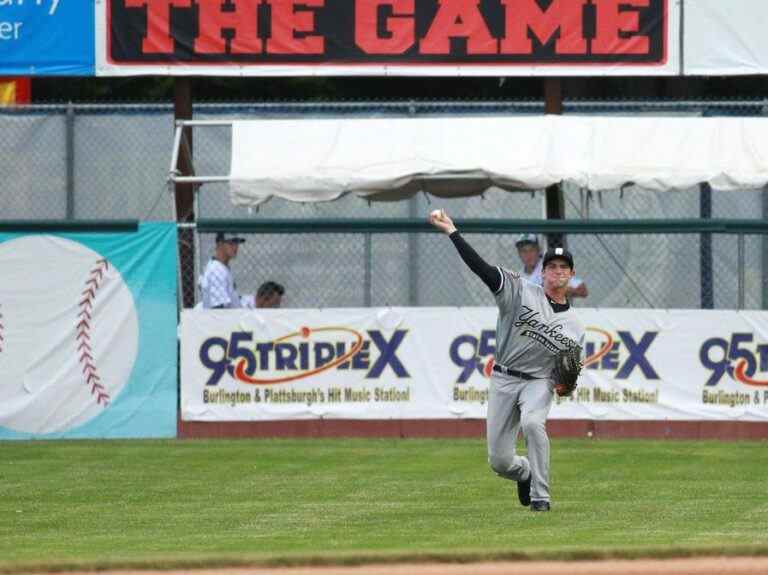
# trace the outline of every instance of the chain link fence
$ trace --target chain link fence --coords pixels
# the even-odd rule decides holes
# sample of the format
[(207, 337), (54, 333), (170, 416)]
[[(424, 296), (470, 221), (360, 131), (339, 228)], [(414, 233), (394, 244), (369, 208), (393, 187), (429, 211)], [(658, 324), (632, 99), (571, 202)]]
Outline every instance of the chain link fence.
[[(248, 239), (231, 265), (240, 294), (253, 294), (265, 281), (274, 281), (286, 287), (283, 307), (454, 306), (494, 306), (493, 297), (479, 279), (464, 265), (450, 240), (439, 233), (400, 233), (334, 232), (330, 233), (238, 233)], [(734, 253), (734, 260), (715, 260), (709, 282), (702, 282), (701, 240), (705, 234), (568, 234), (569, 248), (575, 255), (577, 276), (585, 281), (589, 292), (588, 298), (574, 300), (574, 305), (590, 307), (763, 309), (767, 307), (765, 277), (763, 273), (764, 241), (762, 236), (729, 234), (713, 236), (713, 253)], [(463, 233), (464, 238), (490, 263), (513, 269), (521, 268), (515, 246), (517, 233)], [(212, 233), (198, 234), (200, 249), (197, 269), (202, 269), (215, 248)]]
[(0, 219), (62, 219), (77, 220), (102, 219), (173, 220), (173, 212), (167, 181), (173, 137), (173, 109), (166, 105), (92, 105), (43, 105), (15, 108), (0, 107), (1, 154), (0, 159), (0, 180), (4, 185), (4, 193), (0, 194)]
[[(167, 184), (173, 138), (173, 110), (171, 105), (51, 105), (0, 109), (3, 152), (0, 156), (0, 180), (7, 185), (0, 197), (0, 219), (111, 219), (173, 220), (173, 197)], [(396, 305), (464, 306), (493, 304), (481, 283), (463, 266), (449, 240), (435, 233), (251, 233), (232, 266), (242, 293), (253, 293), (264, 280), (275, 280), (286, 286), (285, 307), (340, 307)], [(576, 258), (578, 273), (587, 283), (590, 295), (576, 304), (593, 307), (720, 308), (768, 308), (768, 243), (763, 235), (707, 234), (569, 234), (566, 242)], [(455, 218), (544, 220), (544, 192), (511, 193), (490, 189), (483, 196), (439, 201), (422, 194), (405, 202), (367, 202), (351, 195), (329, 203), (297, 204), (275, 199), (253, 211), (231, 205), (225, 184), (206, 184), (197, 192), (196, 217), (207, 219), (279, 220), (309, 222), (326, 219), (385, 220), (396, 218), (424, 218), (431, 209), (443, 206)], [(768, 217), (768, 196), (764, 190), (723, 194), (700, 188), (664, 194), (632, 188), (599, 194), (564, 185), (565, 217), (569, 220), (688, 218), (736, 218), (758, 220)], [(194, 106), (195, 119), (220, 120), (289, 117), (415, 117), (448, 115), (543, 114), (544, 102), (376, 102), (372, 103), (285, 103)], [(766, 116), (768, 109), (765, 101), (695, 102), (565, 102), (564, 114), (641, 114)], [(224, 126), (194, 132), (192, 145), (197, 174), (228, 174), (231, 132)], [(467, 234), (467, 238), (488, 261), (514, 269), (520, 266), (514, 245), (517, 234)], [(183, 257), (182, 277), (195, 279), (213, 251), (213, 235), (183, 228), (180, 242), (190, 257)], [(183, 281), (182, 301), (191, 304), (199, 299), (194, 281)]]

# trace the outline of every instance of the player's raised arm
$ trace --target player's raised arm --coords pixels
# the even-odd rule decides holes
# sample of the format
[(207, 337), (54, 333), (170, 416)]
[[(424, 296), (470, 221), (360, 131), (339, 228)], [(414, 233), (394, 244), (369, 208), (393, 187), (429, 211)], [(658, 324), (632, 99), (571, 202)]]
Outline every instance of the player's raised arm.
[(494, 293), (498, 292), (502, 287), (503, 277), (499, 268), (490, 265), (484, 261), (481, 257), (461, 236), (451, 218), (446, 213), (444, 209), (431, 211), (429, 218), (429, 222), (438, 229), (450, 237), (463, 260), (467, 265), (488, 287)]

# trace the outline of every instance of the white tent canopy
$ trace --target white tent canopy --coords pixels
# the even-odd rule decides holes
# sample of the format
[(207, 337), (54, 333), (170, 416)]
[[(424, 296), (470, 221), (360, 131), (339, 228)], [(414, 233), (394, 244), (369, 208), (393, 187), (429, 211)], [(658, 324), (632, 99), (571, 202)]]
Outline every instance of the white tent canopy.
[(684, 189), (706, 181), (715, 189), (733, 191), (761, 188), (768, 184), (768, 119), (750, 118), (555, 116), (484, 117), (285, 119), (233, 121), (230, 190), (234, 205), (257, 205), (273, 196), (301, 202), (328, 201), (350, 192), (374, 200), (397, 200), (422, 190), (442, 197), (476, 195), (493, 185), (508, 190), (540, 189), (563, 181), (594, 190), (617, 189), (629, 184), (658, 191)]

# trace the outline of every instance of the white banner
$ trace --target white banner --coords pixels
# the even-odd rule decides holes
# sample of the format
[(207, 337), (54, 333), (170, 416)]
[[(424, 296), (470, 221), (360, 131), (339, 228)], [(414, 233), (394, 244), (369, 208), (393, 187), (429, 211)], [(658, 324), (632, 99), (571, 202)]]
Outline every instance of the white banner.
[[(485, 418), (490, 368), (495, 346), (496, 308), (366, 308), (317, 310), (183, 310), (181, 326), (181, 398), (183, 421), (246, 421), (328, 418), (333, 419), (436, 419)], [(585, 367), (574, 397), (557, 400), (550, 418), (612, 420), (705, 420), (768, 421), (768, 312), (698, 311), (693, 310), (581, 309), (577, 310), (587, 328)]]
[(741, 75), (759, 75), (768, 73), (768, 36), (764, 33), (768, 25), (768, 3), (763, 0), (687, 0), (685, 4), (684, 45), (684, 75), (692, 76)]

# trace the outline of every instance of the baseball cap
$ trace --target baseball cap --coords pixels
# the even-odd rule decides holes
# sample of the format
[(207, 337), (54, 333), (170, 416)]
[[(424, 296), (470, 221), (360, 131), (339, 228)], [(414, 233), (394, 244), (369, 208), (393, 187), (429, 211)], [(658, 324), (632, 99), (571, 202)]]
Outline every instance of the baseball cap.
[(568, 264), (571, 269), (574, 269), (574, 262), (572, 254), (568, 251), (561, 247), (559, 247), (548, 250), (544, 256), (543, 260), (542, 267), (545, 268), (549, 262), (555, 259), (559, 259), (563, 260)]
[(518, 238), (515, 245), (519, 247), (526, 244), (533, 244), (538, 245), (538, 236), (534, 233), (522, 233)]
[(240, 237), (230, 234), (223, 232), (218, 232), (216, 235), (216, 243), (225, 242), (241, 244), (246, 242), (245, 238)]

